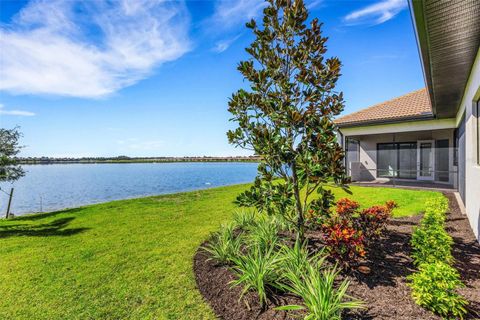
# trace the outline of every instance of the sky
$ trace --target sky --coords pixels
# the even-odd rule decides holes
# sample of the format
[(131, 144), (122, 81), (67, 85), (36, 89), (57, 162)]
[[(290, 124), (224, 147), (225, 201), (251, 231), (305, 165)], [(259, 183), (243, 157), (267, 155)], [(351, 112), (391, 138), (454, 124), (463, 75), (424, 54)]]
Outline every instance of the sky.
[[(19, 127), (23, 134), (21, 156), (29, 157), (146, 156), (224, 156), (247, 155), (251, 152), (229, 146), (225, 132), (234, 127), (227, 110), (228, 100), (232, 93), (246, 85), (236, 68), (239, 61), (249, 58), (244, 49), (254, 40), (252, 34), (243, 24), (252, 18), (260, 19), (265, 2), (259, 0), (163, 1), (152, 0), (80, 1), (45, 0), (41, 1), (0, 0), (0, 128)], [(312, 18), (317, 17), (323, 24), (323, 34), (329, 37), (327, 56), (338, 56), (342, 63), (342, 76), (336, 88), (343, 92), (346, 102), (344, 113), (349, 113), (409, 92), (425, 86), (407, 0), (348, 1), (344, 0), (305, 0)]]

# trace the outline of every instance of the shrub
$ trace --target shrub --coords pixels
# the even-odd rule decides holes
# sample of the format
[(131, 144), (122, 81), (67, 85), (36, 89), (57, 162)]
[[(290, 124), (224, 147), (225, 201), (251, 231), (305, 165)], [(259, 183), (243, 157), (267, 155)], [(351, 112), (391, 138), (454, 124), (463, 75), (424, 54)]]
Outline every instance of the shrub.
[(366, 253), (364, 237), (361, 231), (356, 229), (350, 225), (346, 219), (329, 224), (327, 223), (322, 226), (323, 239), (328, 253), (344, 267), (349, 267), (352, 263), (365, 256)]
[(451, 263), (453, 259), (451, 252), (451, 248), (453, 241), (450, 235), (446, 232), (445, 227), (446, 212), (448, 209), (448, 200), (442, 197), (427, 200), (425, 213), (420, 223), (420, 227), (414, 228), (411, 241), (412, 251), (412, 256), (416, 265), (420, 265), (424, 263), (433, 263), (437, 261)]
[(286, 281), (282, 286), (283, 289), (292, 293), (302, 298), (305, 306), (299, 305), (289, 305), (276, 308), (279, 310), (295, 310), (308, 309), (307, 313), (304, 319), (327, 320), (341, 319), (341, 314), (344, 309), (353, 309), (363, 307), (363, 303), (353, 299), (346, 294), (349, 284), (349, 280), (343, 280), (336, 289), (335, 283), (339, 271), (335, 268), (322, 268), (324, 257), (317, 260), (307, 261), (306, 251), (299, 246), (291, 250), (289, 257), (292, 259), (287, 263), (284, 276)]
[(424, 216), (421, 222), (421, 226), (440, 225), (444, 225), (446, 218), (446, 213), (448, 209), (448, 199), (441, 197), (443, 198), (436, 198), (430, 199), (426, 201), (426, 208)]
[(453, 317), (462, 319), (467, 312), (465, 307), (469, 303), (461, 296), (454, 291), (463, 285), (459, 278), (459, 275), (455, 268), (444, 262), (438, 261), (438, 262), (420, 265), (418, 272), (408, 277), (411, 281), (410, 286), (412, 289), (412, 296), (416, 303), (446, 318)]
[(213, 233), (210, 240), (203, 248), (206, 251), (210, 254), (210, 259), (216, 260), (218, 263), (227, 265), (231, 264), (236, 255), (238, 255), (240, 251), (242, 243), (242, 238), (239, 236), (235, 236), (235, 224), (229, 224), (227, 225), (223, 225), (218, 232)]
[(420, 227), (414, 229), (411, 240), (412, 250), (411, 254), (416, 265), (419, 265), (424, 263), (443, 262), (451, 263), (453, 259), (451, 252), (451, 248), (453, 241), (450, 235), (445, 230), (442, 224), (427, 224), (423, 223)]
[(278, 272), (281, 260), (280, 255), (278, 250), (271, 246), (265, 251), (258, 246), (252, 246), (245, 255), (240, 255), (233, 259), (234, 265), (232, 269), (237, 277), (237, 279), (231, 282), (235, 286), (243, 285), (242, 296), (249, 291), (255, 291), (258, 295), (260, 303), (262, 306), (266, 303), (268, 290), (273, 287), (279, 287), (278, 282), (279, 277)]
[(392, 211), (396, 206), (395, 202), (389, 201), (383, 206), (373, 206), (369, 208), (362, 210), (359, 215), (358, 219), (358, 223), (359, 227), (362, 231), (365, 238), (369, 241), (376, 239), (383, 233), (386, 228), (388, 220), (391, 216)]
[(428, 199), (425, 204), (426, 206), (426, 212), (432, 211), (437, 211), (443, 214), (447, 212), (449, 208), (449, 204), (448, 199), (442, 196), (443, 197), (439, 197)]
[(335, 213), (323, 217), (321, 228), (325, 244), (331, 256), (335, 258), (342, 266), (348, 266), (365, 256), (366, 252), (366, 245), (380, 236), (385, 229), (393, 209), (398, 205), (393, 201), (388, 201), (384, 206), (376, 206), (360, 211), (360, 204), (347, 198), (337, 200)]
[(354, 215), (360, 207), (359, 203), (355, 201), (351, 200), (347, 198), (343, 198), (339, 200), (338, 200), (336, 204), (336, 211), (338, 215), (342, 217), (346, 217)]
[(410, 283), (412, 290), (412, 296), (416, 303), (444, 317), (448, 318), (453, 317), (462, 319), (466, 312), (466, 306), (468, 302), (456, 292), (456, 289), (463, 286), (458, 273), (455, 268), (451, 266), (453, 260), (451, 249), (453, 242), (452, 238), (448, 234), (445, 229), (446, 212), (448, 209), (448, 200), (445, 198), (435, 198), (427, 202), (425, 213), (419, 227), (414, 229), (411, 241), (412, 249), (412, 255), (415, 264), (419, 267), (419, 271), (409, 277)]

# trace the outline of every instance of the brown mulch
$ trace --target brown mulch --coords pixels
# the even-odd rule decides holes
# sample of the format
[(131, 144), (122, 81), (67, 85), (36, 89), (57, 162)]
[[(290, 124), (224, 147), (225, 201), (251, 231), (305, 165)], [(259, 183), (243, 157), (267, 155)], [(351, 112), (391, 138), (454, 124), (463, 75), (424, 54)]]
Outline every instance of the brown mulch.
[[(411, 298), (410, 288), (406, 284), (406, 277), (415, 270), (410, 256), (410, 247), (409, 243), (413, 226), (417, 225), (422, 216), (391, 219), (384, 237), (377, 242), (371, 249), (364, 264), (371, 268), (371, 273), (367, 275), (359, 273), (352, 273), (346, 275), (350, 280), (349, 294), (367, 303), (367, 310), (353, 311), (345, 315), (344, 319), (397, 319), (401, 320), (420, 319), (439, 319), (441, 318), (416, 305)], [(240, 300), (241, 288), (231, 286), (230, 282), (234, 279), (234, 275), (227, 268), (219, 266), (212, 260), (208, 260), (208, 256), (203, 250), (199, 249), (194, 258), (194, 270), (198, 287), (204, 297), (219, 318), (227, 320), (274, 319), (299, 319), (295, 315), (273, 309), (276, 307), (288, 304), (300, 304), (299, 298), (288, 295), (273, 292), (266, 308), (262, 309), (259, 304), (255, 293), (248, 293)], [(480, 319), (480, 247), (471, 230), (466, 216), (461, 214), (453, 193), (444, 193), (450, 199), (450, 213), (447, 217), (447, 230), (454, 240), (453, 254), (456, 260), (455, 266), (461, 274), (462, 279), (466, 286), (459, 292), (470, 301), (468, 319)], [(313, 238), (317, 235), (312, 233), (309, 237)]]

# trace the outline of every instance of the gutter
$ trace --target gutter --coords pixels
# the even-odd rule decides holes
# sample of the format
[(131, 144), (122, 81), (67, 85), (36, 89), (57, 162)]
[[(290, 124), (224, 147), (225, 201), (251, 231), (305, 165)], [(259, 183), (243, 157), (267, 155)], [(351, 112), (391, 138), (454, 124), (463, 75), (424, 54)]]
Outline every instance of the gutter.
[(429, 49), (429, 43), (428, 34), (426, 31), (426, 20), (424, 12), (424, 1), (409, 0), (408, 2), (412, 20), (412, 24), (415, 31), (415, 37), (417, 41), (417, 47), (421, 63), (425, 83), (427, 88), (429, 92), (429, 96), (433, 114), (435, 115), (437, 114), (436, 105), (433, 87), (433, 81), (432, 76), (430, 71), (431, 69)]
[(419, 121), (431, 120), (435, 120), (435, 117), (433, 115), (429, 114), (430, 115), (421, 115), (402, 118), (392, 119), (386, 119), (388, 120), (383, 119), (366, 121), (351, 122), (342, 124), (336, 124), (337, 127), (340, 128), (359, 127), (376, 125), (383, 124), (388, 124), (408, 122)]

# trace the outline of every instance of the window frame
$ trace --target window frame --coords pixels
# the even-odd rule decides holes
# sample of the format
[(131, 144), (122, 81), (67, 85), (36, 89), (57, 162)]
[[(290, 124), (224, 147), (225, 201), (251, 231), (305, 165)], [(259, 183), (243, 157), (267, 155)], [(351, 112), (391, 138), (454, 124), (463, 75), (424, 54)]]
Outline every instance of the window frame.
[[(400, 152), (399, 152), (401, 143), (402, 144), (411, 144), (415, 146), (414, 148), (417, 153), (418, 141), (402, 141), (400, 142), (389, 142), (377, 143), (376, 146), (376, 177), (379, 178), (391, 178), (402, 179), (415, 180), (417, 179), (416, 175), (415, 177), (400, 177), (400, 171), (399, 167), (400, 159)], [(394, 145), (394, 149), (392, 149), (396, 154), (396, 167), (395, 171), (396, 171), (395, 175), (391, 176), (383, 175), (379, 175), (379, 171), (380, 171), (378, 167), (379, 159), (378, 160), (380, 147), (381, 146), (383, 145)], [(414, 160), (417, 161), (417, 159)]]

